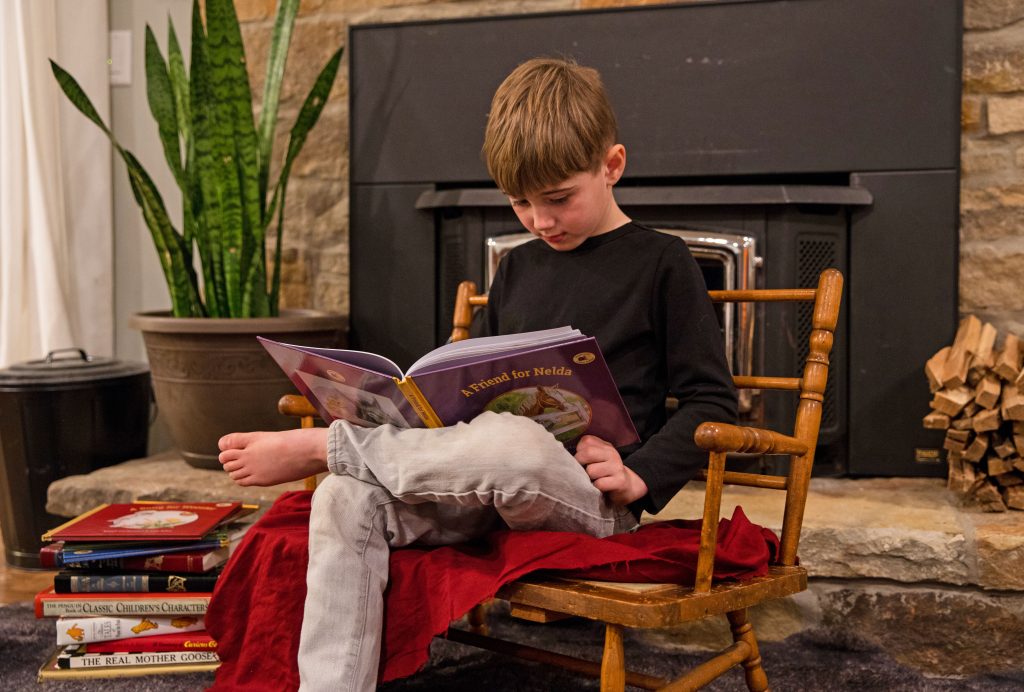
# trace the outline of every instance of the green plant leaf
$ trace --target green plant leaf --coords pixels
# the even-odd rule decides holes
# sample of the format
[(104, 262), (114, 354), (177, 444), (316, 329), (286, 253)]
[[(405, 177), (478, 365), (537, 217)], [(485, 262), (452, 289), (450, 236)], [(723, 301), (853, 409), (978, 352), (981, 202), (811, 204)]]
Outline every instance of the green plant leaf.
[(74, 78), (65, 70), (52, 60), (50, 59), (51, 69), (61, 89), (74, 106), (103, 131), (113, 143), (115, 141), (111, 132), (98, 113), (88, 97)]
[(207, 52), (211, 95), (216, 95), (216, 102), (211, 104), (215, 112), (216, 153), (225, 165), (232, 164), (239, 195), (231, 200), (234, 185), (226, 185), (221, 207), (225, 216), (222, 228), (222, 254), (230, 315), (249, 316), (243, 299), (247, 289), (244, 279), (250, 275), (250, 266), (255, 264), (256, 275), (265, 271), (265, 250), (262, 231), (263, 223), (258, 181), (259, 170), (257, 137), (253, 122), (251, 90), (246, 69), (244, 49), (236, 13), (232, 0), (207, 0)]
[(279, 0), (268, 57), (263, 96), (258, 129), (259, 138), (260, 182), (261, 200), (266, 198), (281, 88), (293, 29), (299, 5), (299, 0)]
[(201, 206), (201, 196), (198, 190), (192, 163), (194, 156), (194, 144), (192, 139), (188, 76), (185, 67), (183, 55), (177, 38), (173, 23), (168, 15), (168, 51), (167, 64), (177, 123), (177, 130), (185, 149), (182, 175), (184, 186), (179, 182), (182, 192), (183, 220), (182, 224), (184, 241), (191, 247), (194, 241), (195, 226), (194, 209), (196, 205)]
[(169, 219), (161, 197), (145, 170), (133, 155), (120, 145), (76, 80), (64, 69), (51, 60), (51, 68), (59, 86), (75, 107), (103, 131), (126, 164), (133, 193), (142, 210), (144, 219), (153, 239), (165, 277), (172, 304), (172, 313), (177, 316), (203, 316), (203, 310), (189, 254), (184, 251), (182, 238), (175, 230)]
[(126, 164), (133, 193), (143, 212), (144, 219), (151, 232), (169, 286), (172, 300), (172, 315), (180, 317), (201, 317), (206, 316), (199, 297), (197, 281), (191, 260), (191, 248), (186, 245), (181, 235), (173, 228), (158, 190), (142, 166), (131, 153), (118, 147)]
[(236, 190), (233, 199), (237, 200), (237, 180), (233, 174), (224, 175), (223, 152), (230, 152), (231, 136), (229, 127), (226, 136), (215, 120), (217, 115), (210, 85), (206, 34), (202, 23), (197, 0), (193, 0), (190, 96), (194, 150), (194, 173), (197, 186), (201, 194), (201, 208), (195, 209), (196, 226), (195, 231), (196, 244), (202, 260), (207, 310), (212, 317), (230, 317), (231, 313), (228, 300), (222, 249), (222, 238), (227, 212), (223, 209), (225, 193), (222, 186), (234, 183)]
[(280, 289), (280, 263), (283, 233), (283, 213), (287, 184), (293, 163), (303, 148), (309, 132), (318, 121), (334, 83), (344, 48), (342, 47), (335, 52), (321, 71), (305, 100), (290, 133), (288, 148), (284, 162), (267, 215), (268, 219), (272, 218), (276, 210), (280, 209), (276, 233), (275, 259), (271, 284), (270, 305), (275, 306), (279, 303)]
[(167, 162), (183, 194), (187, 195), (187, 184), (184, 177), (178, 131), (178, 122), (172, 88), (167, 66), (160, 51), (151, 28), (147, 24), (145, 32), (145, 62), (147, 98), (150, 110), (157, 124), (159, 136)]

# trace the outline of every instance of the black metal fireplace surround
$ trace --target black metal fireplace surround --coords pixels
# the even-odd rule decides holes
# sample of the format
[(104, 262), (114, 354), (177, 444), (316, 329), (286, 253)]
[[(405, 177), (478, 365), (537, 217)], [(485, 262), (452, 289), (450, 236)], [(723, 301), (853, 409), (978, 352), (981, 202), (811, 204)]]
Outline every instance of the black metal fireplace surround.
[[(351, 343), (406, 364), (443, 341), (448, 331), (454, 287), (463, 277), (486, 283), (489, 252), (521, 230), (505, 199), (492, 186), (479, 154), (490, 97), (504, 76), (520, 61), (539, 55), (566, 56), (601, 70), (617, 113), (629, 163), (616, 195), (627, 214), (647, 225), (688, 235), (711, 288), (743, 285), (772, 286), (812, 285), (820, 269), (836, 265), (846, 276), (845, 296), (815, 472), (860, 475), (942, 475), (931, 435), (920, 427), (929, 395), (922, 371), (925, 360), (953, 336), (957, 318), (958, 211), (961, 3), (953, 0), (740, 0), (625, 9), (387, 25), (356, 25), (350, 29), (351, 207)], [(752, 333), (744, 334), (737, 318), (726, 326), (739, 345), (747, 344), (754, 367), (772, 374), (797, 374), (810, 326), (810, 313), (770, 307), (756, 314)], [(781, 404), (766, 395), (749, 402), (747, 418), (772, 422)], [(730, 268), (729, 256), (745, 259)]]

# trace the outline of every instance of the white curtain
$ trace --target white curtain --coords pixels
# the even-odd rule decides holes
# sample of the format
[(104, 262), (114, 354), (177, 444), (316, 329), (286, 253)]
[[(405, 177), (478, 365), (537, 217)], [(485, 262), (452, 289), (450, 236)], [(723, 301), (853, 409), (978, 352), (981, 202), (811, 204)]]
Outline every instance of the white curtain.
[(109, 122), (108, 29), (107, 0), (3, 0), (0, 4), (0, 166), (0, 367), (44, 356), (48, 351), (77, 346), (95, 355), (113, 354), (111, 152), (104, 135), (70, 105), (57, 87), (48, 62), (51, 57), (71, 72), (89, 95), (102, 117)]

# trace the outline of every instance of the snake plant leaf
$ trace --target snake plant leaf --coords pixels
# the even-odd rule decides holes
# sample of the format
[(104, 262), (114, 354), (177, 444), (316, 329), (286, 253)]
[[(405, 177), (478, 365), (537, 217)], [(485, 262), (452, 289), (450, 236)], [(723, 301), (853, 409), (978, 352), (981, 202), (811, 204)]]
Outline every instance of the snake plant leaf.
[[(178, 129), (183, 141), (188, 142), (191, 137), (191, 118), (189, 98), (188, 76), (185, 68), (183, 54), (172, 22), (168, 16), (168, 71), (171, 84)], [(186, 169), (188, 161), (186, 157)]]
[(168, 72), (177, 120), (177, 128), (181, 141), (185, 145), (183, 172), (183, 180), (178, 182), (182, 193), (183, 220), (182, 225), (184, 238), (187, 244), (192, 245), (195, 225), (194, 218), (194, 207), (201, 204), (197, 183), (193, 174), (191, 162), (194, 155), (191, 131), (191, 118), (188, 79), (183, 56), (172, 21), (168, 16), (168, 53), (167, 58)]
[(231, 209), (225, 209), (225, 196), (232, 196), (236, 207), (236, 225), (240, 227), (240, 211), (237, 207), (237, 195), (232, 195), (223, 188), (233, 185), (237, 191), (237, 180), (233, 173), (225, 175), (224, 157), (229, 156), (233, 140), (230, 125), (226, 128), (217, 122), (216, 105), (210, 82), (210, 69), (207, 55), (208, 41), (198, 10), (198, 0), (194, 0), (191, 61), (190, 97), (195, 158), (194, 167), (203, 202), (200, 218), (197, 214), (196, 243), (204, 263), (204, 281), (207, 288), (207, 308), (212, 317), (232, 317), (228, 294), (227, 280), (224, 265), (223, 240), (225, 226), (230, 223)]
[(61, 89), (75, 107), (92, 122), (98, 126), (113, 142), (114, 138), (110, 130), (99, 115), (91, 101), (77, 82), (69, 73), (52, 60), (50, 60), (51, 69)]
[(229, 309), (232, 316), (246, 315), (243, 297), (246, 291), (244, 280), (251, 264), (265, 264), (265, 252), (262, 240), (262, 212), (258, 184), (258, 143), (252, 113), (252, 98), (246, 69), (244, 48), (237, 18), (232, 0), (207, 0), (207, 51), (210, 100), (205, 105), (214, 111), (214, 150), (222, 168), (233, 167), (233, 172), (223, 171), (222, 176), (234, 179), (221, 185), (225, 194), (219, 202), (224, 219), (221, 231), (223, 263)]
[(187, 189), (181, 157), (178, 129), (178, 120), (176, 112), (172, 85), (167, 66), (151, 29), (147, 24), (145, 34), (145, 56), (146, 90), (149, 107), (158, 128), (158, 132), (166, 160), (183, 194)]
[(299, 0), (281, 0), (278, 5), (269, 51), (258, 130), (259, 140), (259, 159), (260, 165), (259, 180), (261, 199), (266, 200), (272, 151), (282, 83), (293, 29), (299, 5)]
[(151, 233), (172, 299), (172, 313), (177, 316), (202, 316), (202, 308), (189, 257), (187, 262), (179, 241), (180, 237), (171, 224), (161, 197), (145, 170), (133, 155), (120, 145), (76, 80), (64, 69), (51, 60), (51, 69), (61, 89), (69, 99), (84, 115), (104, 132), (126, 164), (133, 193), (143, 212), (144, 219)]
[(134, 196), (142, 209), (144, 218), (154, 240), (171, 294), (173, 316), (200, 317), (205, 316), (199, 296), (196, 278), (191, 262), (190, 249), (184, 245), (183, 240), (171, 223), (158, 190), (142, 166), (130, 152), (118, 147), (128, 169), (130, 182)]
[(303, 148), (309, 132), (319, 119), (331, 90), (338, 71), (343, 51), (343, 46), (333, 54), (319, 74), (304, 102), (290, 133), (286, 156), (267, 215), (268, 219), (273, 217), (275, 210), (280, 209), (276, 233), (275, 259), (271, 286), (270, 305), (277, 305), (280, 293), (280, 274), (283, 231), (283, 212), (288, 180), (293, 163)]

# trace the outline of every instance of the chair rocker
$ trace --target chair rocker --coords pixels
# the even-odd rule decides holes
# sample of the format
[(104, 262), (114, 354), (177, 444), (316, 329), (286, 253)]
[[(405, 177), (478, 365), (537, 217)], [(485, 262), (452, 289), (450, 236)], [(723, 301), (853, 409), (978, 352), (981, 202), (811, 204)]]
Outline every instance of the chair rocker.
[[(747, 609), (760, 603), (794, 594), (807, 589), (807, 571), (797, 564), (797, 552), (820, 423), (834, 333), (838, 320), (843, 278), (838, 270), (828, 269), (821, 273), (816, 289), (709, 290), (712, 302), (813, 302), (813, 313), (809, 347), (801, 377), (734, 376), (737, 389), (774, 389), (800, 393), (792, 433), (710, 422), (701, 424), (694, 435), (697, 445), (709, 452), (709, 465), (700, 475), (706, 485), (695, 585), (632, 591), (615, 584), (549, 576), (529, 576), (501, 587), (496, 597), (508, 601), (512, 616), (541, 623), (576, 616), (605, 623), (605, 641), (601, 663), (574, 658), (489, 637), (482, 605), (470, 614), (471, 631), (449, 628), (448, 639), (522, 658), (558, 665), (581, 674), (599, 678), (602, 692), (622, 692), (627, 684), (644, 689), (674, 691), (699, 689), (734, 667), (743, 665), (747, 689), (758, 692), (770, 689)], [(766, 575), (745, 581), (711, 583), (723, 485), (727, 484), (785, 491), (785, 501), (779, 554)], [(729, 623), (734, 643), (698, 666), (672, 680), (626, 671), (623, 639), (624, 628), (646, 629), (668, 627), (723, 614)], [(790, 456), (787, 476), (725, 471), (726, 455), (730, 453)], [(487, 296), (478, 293), (475, 283), (466, 281), (458, 288), (451, 340), (467, 339), (474, 310), (487, 304)], [(290, 394), (278, 402), (281, 413), (302, 417), (304, 428), (312, 425), (316, 412), (305, 398)]]

